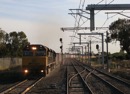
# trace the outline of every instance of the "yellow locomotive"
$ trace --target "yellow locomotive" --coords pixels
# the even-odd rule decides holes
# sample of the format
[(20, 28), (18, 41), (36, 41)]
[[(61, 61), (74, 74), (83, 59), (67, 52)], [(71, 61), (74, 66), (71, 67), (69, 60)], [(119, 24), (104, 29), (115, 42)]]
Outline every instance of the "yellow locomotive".
[(30, 74), (34, 74), (38, 75), (36, 74), (41, 74), (45, 76), (53, 69), (56, 63), (55, 61), (56, 59), (56, 55), (55, 51), (52, 50), (45, 46), (38, 44), (30, 44), (32, 45), (28, 45), (23, 48), (23, 52), (22, 63), (22, 72), (23, 72), (25, 76)]

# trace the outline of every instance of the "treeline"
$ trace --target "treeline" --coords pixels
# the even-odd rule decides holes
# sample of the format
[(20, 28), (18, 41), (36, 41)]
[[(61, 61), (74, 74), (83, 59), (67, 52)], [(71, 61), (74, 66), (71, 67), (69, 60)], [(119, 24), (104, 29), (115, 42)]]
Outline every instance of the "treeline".
[(114, 54), (109, 55), (112, 60), (129, 60), (129, 55), (127, 53), (119, 52), (115, 52), (117, 53), (112, 53)]
[(0, 57), (21, 57), (22, 55), (22, 50), (25, 45), (29, 44), (26, 34), (22, 31), (18, 32), (15, 31), (8, 33), (1, 29), (0, 30)]
[[(125, 60), (129, 60), (129, 55), (128, 54), (123, 52), (124, 51), (119, 51), (121, 52), (111, 53), (109, 51), (108, 55), (108, 59), (111, 60), (115, 61), (119, 60), (120, 61)], [(97, 61), (95, 60), (99, 59), (99, 56), (101, 60), (102, 59), (102, 55), (97, 54), (93, 54), (97, 57), (96, 58), (92, 58), (93, 61)], [(104, 60), (106, 63), (107, 57), (107, 52), (104, 52)]]

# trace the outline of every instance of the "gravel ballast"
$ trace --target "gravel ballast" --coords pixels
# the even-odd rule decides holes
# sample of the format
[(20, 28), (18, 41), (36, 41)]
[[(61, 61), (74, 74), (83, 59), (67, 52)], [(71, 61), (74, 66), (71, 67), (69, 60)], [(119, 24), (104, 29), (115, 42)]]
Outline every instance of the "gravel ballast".
[(56, 68), (51, 71), (47, 76), (43, 78), (43, 80), (39, 83), (26, 94), (66, 94), (66, 69), (65, 65), (59, 66), (61, 65), (57, 65)]

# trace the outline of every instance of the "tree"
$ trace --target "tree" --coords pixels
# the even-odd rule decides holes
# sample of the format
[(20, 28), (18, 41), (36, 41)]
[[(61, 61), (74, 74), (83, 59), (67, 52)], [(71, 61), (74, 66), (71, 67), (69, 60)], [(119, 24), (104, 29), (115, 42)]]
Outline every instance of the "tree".
[(0, 28), (0, 57), (6, 56), (5, 55), (6, 44), (4, 43), (5, 41), (4, 42), (5, 36), (5, 31)]
[(11, 32), (9, 33), (8, 46), (9, 44), (8, 48), (9, 46), (11, 56), (22, 56), (22, 50), (25, 45), (29, 44), (28, 40), (25, 33), (22, 31), (17, 33), (15, 30), (14, 32)]
[(109, 28), (111, 35), (111, 39), (115, 41), (120, 41), (120, 46), (122, 50), (127, 52), (128, 55), (130, 55), (130, 20), (128, 19), (118, 19), (118, 20), (112, 23), (109, 27)]
[(28, 41), (26, 34), (22, 31), (20, 32), (18, 32), (18, 37), (19, 45), (18, 49), (19, 47), (18, 52), (19, 52), (18, 55), (21, 56), (22, 56), (21, 52), (22, 53), (23, 46), (24, 47), (29, 44), (30, 44)]
[(14, 31), (9, 33), (9, 34), (5, 32), (5, 31), (0, 28), (0, 57), (6, 56), (10, 56), (11, 58), (19, 56), (22, 56), (22, 50), (24, 46), (25, 48), (25, 45), (29, 44), (26, 34), (22, 31), (18, 32)]
[(0, 43), (4, 43), (5, 39), (4, 41), (5, 37), (6, 32), (0, 28)]
[(121, 52), (118, 52), (111, 54), (111, 58), (114, 60), (122, 60), (126, 59), (126, 53)]

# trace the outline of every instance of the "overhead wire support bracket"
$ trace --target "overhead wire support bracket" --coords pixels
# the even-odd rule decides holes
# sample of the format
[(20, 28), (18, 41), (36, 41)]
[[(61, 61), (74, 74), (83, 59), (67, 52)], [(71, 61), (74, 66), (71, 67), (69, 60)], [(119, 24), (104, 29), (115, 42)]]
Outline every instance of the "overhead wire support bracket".
[(100, 29), (105, 30), (109, 28), (110, 27), (96, 27), (95, 26), (96, 30), (102, 30)]
[(82, 13), (67, 13), (71, 15), (72, 15), (72, 14), (81, 16), (85, 18), (89, 19), (91, 19), (83, 15), (80, 14)]
[[(87, 30), (91, 28), (89, 27), (62, 27), (61, 29), (63, 32), (67, 30)], [(107, 27), (96, 27), (95, 26), (96, 30), (101, 29), (105, 29), (105, 30), (109, 28)]]
[(86, 30), (91, 28), (89, 27), (62, 27), (61, 29), (63, 32), (67, 30)]
[[(90, 31), (93, 31), (95, 28), (95, 15), (94, 11), (97, 10), (130, 10), (130, 4), (100, 4), (96, 5), (94, 4), (90, 4), (92, 5), (88, 5), (86, 8), (86, 10), (89, 10), (90, 12), (90, 28), (91, 26)], [(121, 15), (123, 15), (122, 13)]]
[(94, 32), (96, 33), (78, 33), (78, 35), (103, 35), (103, 33), (98, 33)]
[(92, 5), (88, 5), (86, 8), (86, 10), (92, 10), (90, 9), (97, 10), (130, 10), (130, 4), (100, 4), (96, 5), (94, 4), (90, 4)]
[(86, 12), (84, 13), (90, 14), (90, 13), (82, 9), (69, 9), (70, 11), (75, 10), (80, 10), (82, 12)]
[(128, 18), (130, 18), (130, 16), (128, 16), (124, 14), (121, 14), (126, 12), (119, 13), (121, 12), (105, 12), (105, 14), (119, 14)]

